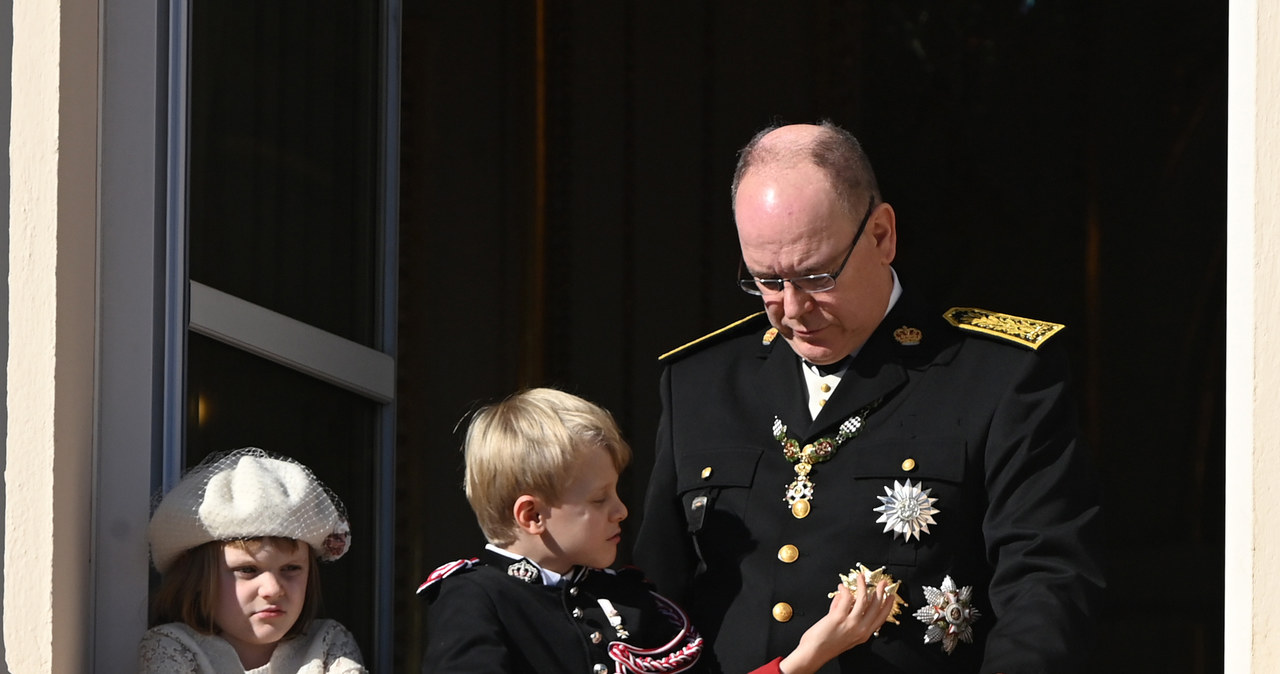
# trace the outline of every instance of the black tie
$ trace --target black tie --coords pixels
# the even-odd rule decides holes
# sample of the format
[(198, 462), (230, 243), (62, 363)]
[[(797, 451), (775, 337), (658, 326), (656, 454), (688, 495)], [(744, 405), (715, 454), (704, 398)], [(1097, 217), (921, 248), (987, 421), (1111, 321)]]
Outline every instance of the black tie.
[(846, 357), (833, 363), (825, 365), (821, 365), (810, 363), (820, 374), (822, 376), (827, 376), (836, 374), (848, 364), (850, 359), (847, 355)]

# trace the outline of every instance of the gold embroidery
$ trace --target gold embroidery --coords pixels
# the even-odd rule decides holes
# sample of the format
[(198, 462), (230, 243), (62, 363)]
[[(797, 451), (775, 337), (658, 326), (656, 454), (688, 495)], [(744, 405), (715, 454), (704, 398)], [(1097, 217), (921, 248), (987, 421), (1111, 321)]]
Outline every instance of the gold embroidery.
[(1060, 324), (1019, 317), (970, 307), (953, 307), (944, 314), (944, 318), (953, 325), (961, 329), (995, 336), (1036, 349), (1065, 326)]

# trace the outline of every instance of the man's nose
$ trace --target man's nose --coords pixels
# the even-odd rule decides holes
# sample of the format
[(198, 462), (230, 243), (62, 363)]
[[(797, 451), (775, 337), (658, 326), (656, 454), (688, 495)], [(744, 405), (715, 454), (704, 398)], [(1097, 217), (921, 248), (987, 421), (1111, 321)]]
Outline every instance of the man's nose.
[(802, 315), (810, 309), (811, 295), (795, 287), (791, 282), (786, 282), (782, 291), (782, 298), (785, 318), (794, 318)]

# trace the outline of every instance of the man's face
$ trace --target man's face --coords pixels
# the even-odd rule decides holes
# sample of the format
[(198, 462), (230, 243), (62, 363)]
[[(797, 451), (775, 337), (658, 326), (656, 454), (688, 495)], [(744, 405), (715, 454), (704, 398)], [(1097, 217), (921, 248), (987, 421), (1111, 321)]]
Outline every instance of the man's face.
[[(787, 278), (835, 272), (853, 240), (860, 220), (842, 209), (823, 171), (816, 166), (804, 165), (781, 170), (765, 167), (751, 170), (741, 181), (735, 201), (735, 215), (744, 263), (751, 276), (762, 278)], [(805, 293), (787, 282), (782, 292), (762, 295), (771, 322), (801, 358), (819, 365), (837, 362), (861, 346), (883, 318), (892, 289), (892, 278), (889, 267), (896, 251), (896, 232), (892, 209), (885, 204), (875, 204), (862, 237), (853, 250), (833, 289), (819, 293)]]

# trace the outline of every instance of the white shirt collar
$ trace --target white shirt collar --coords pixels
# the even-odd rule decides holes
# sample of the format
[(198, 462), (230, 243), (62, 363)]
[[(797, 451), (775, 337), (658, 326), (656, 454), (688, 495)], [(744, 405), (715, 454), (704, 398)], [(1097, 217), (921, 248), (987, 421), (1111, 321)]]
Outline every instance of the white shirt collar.
[(521, 559), (525, 559), (535, 566), (539, 570), (544, 585), (551, 586), (555, 586), (559, 584), (564, 575), (549, 570), (542, 567), (534, 561), (523, 556), (519, 555), (498, 547), (492, 544), (486, 544), (486, 549), (516, 561)]
[[(817, 367), (801, 359), (802, 370), (805, 380), (806, 390), (809, 394), (809, 410), (812, 418), (816, 418), (826, 401), (833, 393), (847, 371), (849, 363), (860, 351), (861, 345), (850, 354), (850, 358), (839, 371), (824, 376)], [(890, 267), (893, 282), (893, 286), (884, 316), (890, 312), (902, 295), (902, 287), (895, 270)]]

